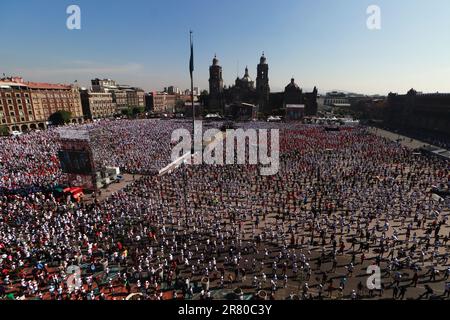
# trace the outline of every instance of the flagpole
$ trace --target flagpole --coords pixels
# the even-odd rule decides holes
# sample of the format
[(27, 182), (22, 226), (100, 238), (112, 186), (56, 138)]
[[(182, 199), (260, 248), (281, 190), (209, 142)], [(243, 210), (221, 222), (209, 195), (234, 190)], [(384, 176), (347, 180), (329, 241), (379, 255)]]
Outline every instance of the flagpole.
[(193, 70), (193, 62), (194, 64), (193, 57), (193, 35), (192, 37), (193, 32), (191, 30), (190, 32), (190, 36), (191, 54), (191, 64), (192, 62), (191, 71), (191, 100), (193, 116), (193, 137), (195, 137), (195, 113), (194, 94)]
[[(190, 63), (191, 88), (191, 103), (193, 116), (192, 125), (192, 130), (193, 128), (192, 135), (193, 139), (191, 140), (194, 142), (194, 146), (193, 150), (191, 147), (191, 162), (193, 161), (193, 157), (195, 153), (195, 108), (194, 99), (193, 86), (194, 88), (193, 81), (194, 64), (193, 47), (193, 38), (192, 34), (193, 34), (192, 30), (190, 30), (190, 48), (191, 52)], [(185, 196), (184, 194), (185, 204), (185, 219), (186, 229), (188, 229), (188, 221), (187, 198), (187, 194), (186, 187), (187, 189), (186, 169), (184, 168), (183, 172), (184, 184)]]

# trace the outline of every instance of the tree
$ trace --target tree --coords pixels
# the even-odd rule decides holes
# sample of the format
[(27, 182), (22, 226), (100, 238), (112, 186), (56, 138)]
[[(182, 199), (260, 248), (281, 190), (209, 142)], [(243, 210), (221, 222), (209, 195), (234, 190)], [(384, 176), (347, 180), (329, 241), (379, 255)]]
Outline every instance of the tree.
[(284, 116), (286, 112), (286, 109), (280, 108), (276, 109), (275, 108), (272, 112), (273, 115), (276, 116)]
[(183, 100), (179, 99), (178, 99), (175, 104), (175, 111), (178, 113), (184, 112), (185, 110), (185, 102)]
[(9, 131), (7, 127), (5, 126), (0, 126), (0, 136), (5, 136), (9, 134)]
[(122, 109), (121, 111), (122, 115), (123, 115), (127, 117), (131, 117), (132, 115), (132, 109), (130, 108), (126, 108), (128, 109)]
[(200, 95), (198, 101), (199, 99), (200, 104), (205, 107), (208, 106), (209, 106), (209, 95), (207, 91), (205, 90), (203, 90)]
[(49, 120), (52, 124), (58, 126), (66, 124), (71, 122), (70, 121), (72, 116), (72, 113), (68, 111), (62, 110), (60, 110), (50, 115)]
[(145, 110), (145, 108), (143, 107), (136, 106), (132, 108), (132, 113), (134, 117), (136, 117), (140, 114), (142, 114)]
[(140, 114), (142, 114), (145, 110), (145, 108), (144, 107), (134, 106), (128, 106), (127, 109), (125, 109), (121, 110), (121, 114), (129, 118), (135, 117), (133, 118), (135, 118)]

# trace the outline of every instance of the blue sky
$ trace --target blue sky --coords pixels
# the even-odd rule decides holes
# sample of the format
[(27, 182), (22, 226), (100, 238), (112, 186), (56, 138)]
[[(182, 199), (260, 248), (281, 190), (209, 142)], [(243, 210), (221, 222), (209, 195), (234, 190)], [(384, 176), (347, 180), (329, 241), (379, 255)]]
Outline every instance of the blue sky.
[[(282, 90), (293, 75), (299, 85), (307, 89), (317, 86), (321, 92), (336, 89), (365, 93), (405, 92), (412, 87), (425, 92), (450, 92), (450, 0), (253, 0), (138, 0), (119, 1), (108, 0), (24, 0), (20, 1), (0, 1), (0, 73), (19, 75), (34, 81), (72, 82), (76, 79), (85, 86), (92, 77), (107, 77), (116, 79), (120, 82), (140, 86), (147, 90), (159, 90), (168, 85), (189, 88), (189, 28), (195, 32), (195, 83), (202, 88), (208, 87), (208, 68), (216, 52), (224, 69), (224, 81), (228, 85), (233, 83), (239, 67), (239, 74), (243, 75), (245, 66), (249, 66), (251, 77), (256, 78), (256, 65), (263, 50), (270, 65), (270, 79), (272, 91)], [(70, 31), (66, 27), (66, 7), (75, 3), (81, 7), (82, 29)], [(371, 31), (366, 28), (366, 8), (374, 3), (381, 8), (381, 30)]]

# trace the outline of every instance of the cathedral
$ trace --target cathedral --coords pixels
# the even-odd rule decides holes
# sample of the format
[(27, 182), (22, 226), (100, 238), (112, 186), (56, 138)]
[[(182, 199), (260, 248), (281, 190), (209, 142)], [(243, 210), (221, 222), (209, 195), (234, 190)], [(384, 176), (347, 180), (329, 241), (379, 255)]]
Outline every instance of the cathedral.
[(235, 79), (235, 84), (225, 89), (222, 72), (222, 69), (216, 56), (214, 57), (212, 65), (210, 67), (209, 92), (209, 110), (212, 112), (224, 112), (226, 104), (227, 105), (244, 103), (257, 105), (260, 112), (270, 112), (269, 107), (269, 100), (270, 94), (269, 79), (268, 75), (269, 69), (266, 58), (263, 53), (257, 68), (256, 88), (255, 86), (255, 82), (250, 76), (248, 67), (246, 67), (244, 77)]
[(238, 77), (235, 81), (235, 84), (229, 88), (225, 91), (225, 96), (226, 104), (247, 103), (251, 104), (255, 103), (256, 96), (255, 83), (250, 76), (249, 73), (248, 67), (246, 67), (244, 76), (241, 78)]
[(228, 88), (224, 87), (222, 69), (216, 56), (214, 57), (212, 65), (210, 66), (209, 93), (209, 103), (208, 108), (209, 112), (220, 112), (225, 115), (225, 109), (230, 106), (243, 105), (254, 105), (260, 115), (269, 116), (276, 110), (281, 110), (285, 109), (287, 104), (301, 104), (305, 105), (305, 115), (315, 115), (317, 112), (317, 89), (310, 93), (305, 93), (292, 81), (286, 88), (284, 93), (271, 93), (269, 82), (269, 66), (264, 53), (263, 53), (257, 66), (256, 85), (249, 73), (248, 67), (246, 67), (244, 76), (236, 79), (234, 85)]

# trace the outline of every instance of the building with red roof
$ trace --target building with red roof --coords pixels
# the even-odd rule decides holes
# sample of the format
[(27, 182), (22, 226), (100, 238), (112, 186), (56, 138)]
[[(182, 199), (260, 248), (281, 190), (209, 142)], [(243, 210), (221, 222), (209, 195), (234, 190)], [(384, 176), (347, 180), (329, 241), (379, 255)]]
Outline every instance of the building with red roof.
[(49, 117), (55, 112), (64, 110), (72, 113), (72, 123), (82, 123), (84, 118), (79, 89), (74, 85), (33, 82), (25, 82), (23, 78), (19, 77), (9, 77), (0, 79), (0, 125), (6, 126), (10, 132), (15, 131), (23, 132), (36, 129), (46, 129)]

